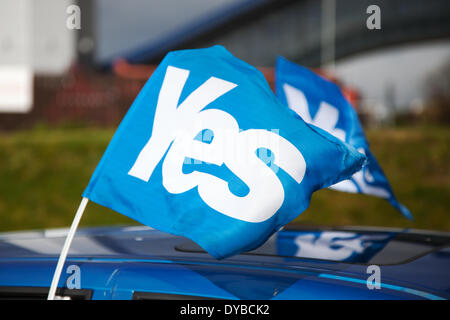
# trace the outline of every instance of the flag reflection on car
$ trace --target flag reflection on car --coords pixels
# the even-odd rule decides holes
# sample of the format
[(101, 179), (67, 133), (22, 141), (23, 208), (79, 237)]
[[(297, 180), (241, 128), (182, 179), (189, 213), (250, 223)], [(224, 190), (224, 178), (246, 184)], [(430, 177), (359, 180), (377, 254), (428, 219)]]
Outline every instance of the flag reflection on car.
[(395, 234), (391, 233), (364, 234), (345, 231), (297, 232), (284, 231), (278, 234), (276, 239), (277, 247), (277, 253), (281, 256), (305, 258), (358, 263), (367, 263), (388, 244)]

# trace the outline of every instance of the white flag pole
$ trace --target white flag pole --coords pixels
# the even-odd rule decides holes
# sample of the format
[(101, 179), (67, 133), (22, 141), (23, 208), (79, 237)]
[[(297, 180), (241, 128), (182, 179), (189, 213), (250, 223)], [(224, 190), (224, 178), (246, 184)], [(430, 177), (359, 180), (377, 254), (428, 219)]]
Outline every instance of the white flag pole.
[(48, 295), (48, 300), (54, 300), (55, 295), (57, 287), (63, 267), (75, 233), (84, 211), (89, 200), (88, 198), (83, 197), (80, 204), (73, 221), (66, 239), (58, 261)]

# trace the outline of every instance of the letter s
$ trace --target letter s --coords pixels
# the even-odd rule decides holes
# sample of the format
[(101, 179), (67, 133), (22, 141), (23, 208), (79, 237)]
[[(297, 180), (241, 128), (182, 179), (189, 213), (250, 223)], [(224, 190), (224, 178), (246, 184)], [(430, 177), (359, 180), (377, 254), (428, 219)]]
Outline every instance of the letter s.
[(306, 169), (306, 163), (301, 153), (288, 141), (282, 137), (270, 131), (257, 129), (250, 129), (239, 133), (234, 144), (236, 148), (231, 152), (224, 152), (225, 163), (230, 170), (244, 181), (251, 191), (244, 197), (239, 197), (230, 192), (227, 182), (212, 176), (209, 184), (199, 184), (198, 191), (200, 196), (209, 206), (222, 213), (234, 218), (249, 222), (262, 222), (273, 216), (283, 204), (284, 198), (284, 188), (277, 176), (256, 154), (257, 149), (266, 148), (272, 151), (275, 156), (274, 163), (289, 174), (297, 183), (302, 182)]

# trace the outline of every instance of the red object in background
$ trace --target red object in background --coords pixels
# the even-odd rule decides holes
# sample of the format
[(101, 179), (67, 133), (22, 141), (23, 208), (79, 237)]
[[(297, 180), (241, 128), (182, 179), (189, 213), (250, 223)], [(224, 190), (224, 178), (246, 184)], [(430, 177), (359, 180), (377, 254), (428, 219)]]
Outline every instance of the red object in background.
[[(125, 59), (117, 59), (113, 65), (113, 70), (116, 75), (122, 78), (145, 81), (150, 77), (156, 68), (156, 65), (129, 64)], [(345, 97), (357, 111), (358, 108), (358, 103), (360, 96), (356, 89), (342, 85), (338, 79), (330, 74), (318, 69), (314, 69), (313, 71), (323, 77), (337, 84), (341, 89)], [(269, 67), (257, 67), (262, 72), (272, 89), (275, 87), (275, 73), (273, 68)]]
[(120, 77), (129, 79), (138, 80), (147, 80), (152, 74), (155, 71), (156, 67), (155, 65), (143, 65), (135, 64), (137, 65), (129, 64), (125, 59), (119, 59), (114, 62), (113, 66), (113, 70), (116, 75)]
[[(133, 65), (122, 59), (116, 61), (113, 65), (113, 72), (102, 72), (89, 69), (75, 64), (68, 72), (61, 76), (35, 76), (34, 81), (33, 109), (29, 112), (24, 114), (3, 114), (0, 118), (0, 131), (31, 127), (36, 123), (40, 122), (52, 125), (66, 124), (104, 126), (117, 126), (145, 83), (157, 67), (153, 65)], [(356, 109), (359, 98), (358, 92), (352, 88), (340, 84), (338, 80), (320, 70), (313, 70), (318, 74), (337, 83), (342, 89), (344, 95)], [(260, 67), (259, 69), (263, 74), (272, 88), (274, 90), (275, 79), (274, 68)]]

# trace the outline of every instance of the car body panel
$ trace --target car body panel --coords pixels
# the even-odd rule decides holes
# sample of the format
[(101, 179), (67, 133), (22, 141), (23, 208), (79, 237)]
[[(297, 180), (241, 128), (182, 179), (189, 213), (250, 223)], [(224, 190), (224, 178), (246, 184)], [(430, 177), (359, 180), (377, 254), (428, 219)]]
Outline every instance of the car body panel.
[[(77, 231), (58, 286), (65, 288), (71, 274), (66, 272), (69, 265), (79, 265), (81, 273), (81, 289), (89, 289), (92, 293), (91, 299), (132, 299), (138, 293), (151, 293), (175, 297), (230, 299), (448, 299), (450, 295), (450, 260), (449, 235), (445, 233), (426, 233), (412, 230), (339, 228), (287, 228), (278, 232), (261, 247), (253, 251), (221, 260), (214, 259), (194, 243), (183, 237), (174, 236), (143, 226), (125, 227), (84, 228)], [(0, 234), (0, 288), (19, 287), (49, 287), (60, 251), (67, 233), (66, 229)], [(367, 284), (369, 264), (380, 266), (381, 288), (369, 290)]]

